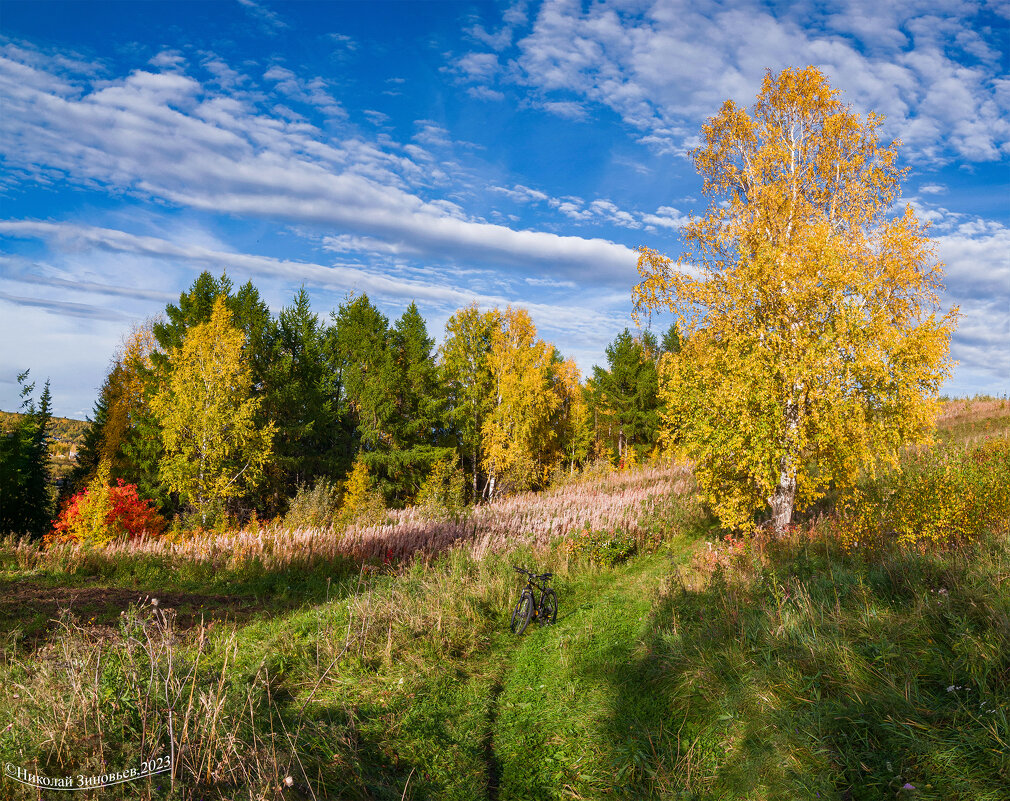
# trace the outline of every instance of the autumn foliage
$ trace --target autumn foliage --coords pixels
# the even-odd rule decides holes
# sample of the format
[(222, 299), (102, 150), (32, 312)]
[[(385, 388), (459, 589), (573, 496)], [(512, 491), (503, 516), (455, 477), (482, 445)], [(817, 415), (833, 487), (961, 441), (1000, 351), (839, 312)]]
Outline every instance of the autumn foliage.
[(680, 355), (663, 357), (661, 383), (668, 440), (695, 461), (698, 484), (725, 527), (750, 530), (762, 515), (770, 516), (776, 532), (788, 528), (794, 508), (816, 499), (827, 487), (850, 485), (866, 466), (895, 464), (902, 445), (927, 437), (935, 419), (938, 387), (950, 373), (949, 342), (958, 311), (937, 315), (943, 271), (933, 243), (910, 206), (894, 212), (905, 171), (897, 166), (898, 141), (885, 146), (878, 137), (882, 118), (871, 112), (864, 118), (842, 104), (822, 73), (813, 67), (769, 73), (751, 112), (728, 101), (703, 128), (701, 146), (692, 153), (710, 203), (706, 215), (692, 219), (682, 233), (689, 248), (678, 262), (642, 247), (634, 299), (639, 311), (665, 307), (675, 314), (687, 341)]
[(63, 508), (53, 527), (53, 532), (46, 538), (50, 542), (76, 542), (84, 544), (105, 545), (116, 540), (132, 540), (144, 536), (156, 536), (164, 531), (166, 523), (152, 503), (140, 497), (135, 484), (128, 484), (119, 478), (113, 486), (108, 486), (109, 461), (103, 461), (95, 478), (86, 489), (70, 498)]
[(899, 468), (862, 483), (848, 497), (842, 507), (840, 532), (843, 542), (850, 547), (878, 547), (894, 542), (904, 545), (927, 543), (943, 546), (968, 544), (991, 532), (1005, 531), (1010, 517), (1010, 439), (996, 438), (970, 449), (926, 450), (909, 455)]
[(225, 499), (240, 496), (261, 480), (264, 467), (271, 455), (275, 424), (257, 426), (256, 415), (262, 400), (251, 395), (251, 370), (243, 351), (246, 341), (244, 333), (234, 327), (232, 315), (223, 298), (218, 297), (208, 322), (193, 327), (181, 347), (172, 352), (175, 367), (165, 387), (153, 398), (152, 407), (161, 423), (165, 454), (160, 466), (162, 475), (169, 488), (191, 503), (206, 524), (209, 510)]

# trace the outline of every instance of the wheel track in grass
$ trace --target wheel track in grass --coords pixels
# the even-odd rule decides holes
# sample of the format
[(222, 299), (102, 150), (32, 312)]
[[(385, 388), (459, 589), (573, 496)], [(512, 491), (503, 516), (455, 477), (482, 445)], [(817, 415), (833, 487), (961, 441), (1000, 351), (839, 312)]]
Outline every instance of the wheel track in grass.
[(486, 789), (488, 801), (498, 801), (501, 779), (501, 766), (494, 748), (494, 735), (498, 714), (498, 699), (504, 687), (499, 680), (495, 680), (490, 687), (487, 720), (487, 729), (484, 742), (484, 756), (486, 775)]
[(550, 627), (531, 627), (507, 662), (501, 682), (503, 689), (492, 698), (497, 707), (487, 716), (493, 729), (488, 735), (500, 773), (492, 799), (591, 797), (612, 787), (613, 776), (606, 773), (613, 749), (621, 744), (607, 741), (617, 691), (649, 627), (654, 604), (667, 577), (694, 552), (693, 543), (669, 554), (640, 556), (616, 568), (582, 576), (560, 591), (558, 623)]

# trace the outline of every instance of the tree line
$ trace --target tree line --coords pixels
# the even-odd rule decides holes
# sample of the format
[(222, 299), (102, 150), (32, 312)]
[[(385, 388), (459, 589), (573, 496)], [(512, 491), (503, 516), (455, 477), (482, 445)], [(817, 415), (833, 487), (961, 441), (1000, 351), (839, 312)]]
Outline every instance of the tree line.
[[(364, 294), (349, 297), (325, 318), (313, 312), (304, 287), (274, 316), (251, 281), (237, 288), (227, 276), (204, 272), (160, 317), (135, 327), (125, 338), (99, 391), (75, 468), (62, 491), (63, 500), (86, 487), (106, 462), (108, 479), (134, 485), (167, 516), (182, 516), (196, 526), (223, 518), (274, 517), (285, 513), (293, 497), (320, 482), (342, 485), (356, 469), (386, 506), (400, 507), (414, 503), (426, 482), (456, 480), (470, 503), (491, 500), (503, 494), (544, 488), (558, 473), (573, 473), (596, 458), (631, 465), (656, 450), (659, 426), (658, 362), (664, 350), (680, 349), (675, 326), (659, 341), (649, 330), (637, 337), (625, 328), (606, 349), (606, 364), (584, 382), (574, 362), (540, 337), (527, 310), (520, 308), (482, 310), (473, 303), (450, 316), (438, 349), (414, 302), (392, 323)], [(30, 532), (15, 513), (3, 530)], [(36, 441), (45, 443), (45, 421), (33, 422)]]
[[(679, 321), (662, 338), (623, 331), (606, 349), (607, 364), (583, 382), (574, 363), (540, 338), (526, 310), (461, 308), (449, 319), (438, 351), (414, 303), (392, 324), (364, 295), (349, 298), (323, 322), (312, 312), (304, 289), (274, 318), (250, 282), (235, 291), (229, 279), (204, 273), (159, 320), (130, 333), (102, 388), (74, 479), (107, 473), (133, 483), (167, 513), (196, 512), (201, 518), (281, 514), (300, 488), (346, 477), (358, 496), (373, 488), (385, 504), (408, 505), (434, 480), (465, 480), (470, 503), (547, 484), (555, 474), (603, 457), (627, 465), (663, 448), (690, 458), (702, 497), (725, 528), (745, 532), (768, 521), (777, 533), (788, 530), (795, 510), (847, 489), (878, 467), (895, 467), (906, 443), (929, 441), (940, 385), (951, 375), (950, 340), (960, 311), (940, 311), (943, 269), (926, 229), (910, 206), (895, 208), (906, 169), (897, 166), (899, 142), (880, 142), (881, 117), (871, 112), (864, 118), (842, 103), (822, 73), (812, 67), (768, 73), (750, 111), (728, 100), (702, 129), (701, 145), (691, 152), (710, 206), (681, 230), (686, 249), (676, 261), (647, 247), (639, 248), (641, 281), (631, 293), (637, 314), (666, 309)], [(31, 500), (48, 478), (40, 460), (50, 418), (48, 384), (37, 407), (25, 374), (21, 376), (26, 413), (0, 440), (3, 511), (0, 528), (34, 533), (48, 508)]]

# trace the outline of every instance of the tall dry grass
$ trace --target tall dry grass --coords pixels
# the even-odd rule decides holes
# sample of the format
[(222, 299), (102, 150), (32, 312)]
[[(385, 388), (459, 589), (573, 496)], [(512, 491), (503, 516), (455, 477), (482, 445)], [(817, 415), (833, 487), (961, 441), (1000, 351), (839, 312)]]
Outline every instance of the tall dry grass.
[(952, 400), (944, 402), (937, 420), (937, 436), (945, 444), (974, 445), (995, 436), (1010, 436), (1010, 401), (1006, 398), (977, 398)]
[[(184, 640), (176, 630), (173, 610), (160, 610), (155, 599), (125, 611), (118, 630), (111, 632), (85, 628), (66, 611), (60, 616), (60, 635), (33, 655), (11, 650), (0, 663), (0, 708), (11, 718), (0, 744), (5, 757), (33, 773), (50, 776), (95, 776), (131, 768), (142, 770), (145, 762), (154, 761), (154, 775), (101, 790), (113, 798), (247, 798), (251, 801), (285, 797), (285, 788), (298, 787), (314, 798), (313, 779), (299, 756), (312, 727), (309, 720), (292, 727), (285, 724), (285, 702), (276, 696), (280, 670), (264, 659), (250, 665), (235, 631), (213, 638), (204, 626)], [(0, 782), (0, 798), (21, 788), (33, 798), (36, 793), (8, 782)], [(357, 632), (349, 632), (345, 650)]]
[[(636, 534), (645, 521), (674, 495), (684, 494), (693, 486), (688, 466), (679, 465), (593, 475), (545, 492), (520, 494), (471, 508), (457, 517), (431, 516), (420, 507), (389, 511), (384, 524), (294, 528), (271, 524), (179, 540), (163, 537), (111, 543), (100, 549), (102, 557), (110, 560), (144, 554), (175, 560), (206, 562), (221, 568), (235, 569), (252, 560), (269, 570), (279, 570), (349, 557), (356, 559), (403, 559), (418, 553), (433, 555), (455, 547), (466, 547), (478, 560), (486, 554), (525, 545), (542, 546), (583, 528), (614, 530)], [(23, 569), (40, 560), (71, 565), (92, 556), (74, 544), (53, 545), (43, 556), (28, 546), (14, 548)]]

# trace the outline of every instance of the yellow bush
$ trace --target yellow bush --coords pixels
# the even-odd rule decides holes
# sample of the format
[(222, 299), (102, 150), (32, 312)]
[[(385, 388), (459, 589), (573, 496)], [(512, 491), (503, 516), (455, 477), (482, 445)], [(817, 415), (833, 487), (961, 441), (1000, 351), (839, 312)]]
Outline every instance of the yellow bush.
[(892, 540), (902, 544), (927, 542), (942, 546), (971, 542), (987, 531), (1010, 525), (1010, 439), (992, 439), (975, 449), (917, 453), (911, 457), (897, 470), (862, 484), (852, 493), (843, 506), (843, 539), (848, 546), (882, 544)]
[(380, 522), (385, 514), (386, 508), (381, 493), (375, 488), (367, 467), (360, 455), (356, 460), (346, 482), (338, 521), (345, 525), (357, 522), (372, 524)]

